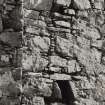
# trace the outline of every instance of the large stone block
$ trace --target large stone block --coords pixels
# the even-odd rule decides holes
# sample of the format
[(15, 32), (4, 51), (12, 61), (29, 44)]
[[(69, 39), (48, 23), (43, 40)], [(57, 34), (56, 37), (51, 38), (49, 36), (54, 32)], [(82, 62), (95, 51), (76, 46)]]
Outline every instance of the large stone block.
[(7, 44), (11, 46), (12, 47), (20, 47), (21, 45), (21, 37), (22, 33), (16, 32), (4, 32), (0, 34), (0, 40), (5, 44)]
[(105, 5), (105, 1), (103, 0), (94, 0), (95, 2), (95, 7), (96, 9), (100, 9), (104, 10)]
[(78, 9), (83, 10), (91, 8), (89, 0), (74, 0), (74, 4), (73, 2), (74, 8)]
[(56, 4), (63, 6), (65, 6), (69, 7), (71, 3), (71, 0), (55, 0)]
[(37, 48), (44, 52), (48, 52), (50, 45), (50, 39), (46, 37), (35, 36), (32, 40), (32, 42), (36, 48)]
[(56, 44), (56, 51), (63, 56), (69, 56), (70, 57), (71, 56), (72, 58), (73, 54), (73, 46), (74, 46), (72, 42), (73, 41), (70, 41), (66, 39), (62, 38), (58, 36), (57, 35)]
[(23, 3), (24, 1), (24, 6), (25, 8), (39, 10), (40, 11), (41, 10), (45, 10), (49, 11), (50, 10), (52, 6), (52, 1), (54, 0), (26, 0), (28, 1), (24, 0)]

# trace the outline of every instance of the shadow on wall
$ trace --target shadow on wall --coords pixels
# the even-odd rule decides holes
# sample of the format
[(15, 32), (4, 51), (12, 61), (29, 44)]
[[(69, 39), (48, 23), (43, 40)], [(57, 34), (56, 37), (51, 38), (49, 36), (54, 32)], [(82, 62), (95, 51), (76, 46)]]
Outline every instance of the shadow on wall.
[[(53, 93), (54, 92), (50, 98), (48, 97), (45, 98), (45, 101), (46, 105), (75, 105), (73, 103), (75, 100), (71, 87), (69, 81), (65, 80), (58, 80), (54, 82), (57, 84), (57, 85), (59, 89), (60, 90), (55, 90), (57, 89), (54, 85), (53, 89)], [(61, 97), (57, 96), (61, 93)], [(56, 92), (59, 91), (61, 92)], [(52, 103), (54, 104), (51, 104)]]

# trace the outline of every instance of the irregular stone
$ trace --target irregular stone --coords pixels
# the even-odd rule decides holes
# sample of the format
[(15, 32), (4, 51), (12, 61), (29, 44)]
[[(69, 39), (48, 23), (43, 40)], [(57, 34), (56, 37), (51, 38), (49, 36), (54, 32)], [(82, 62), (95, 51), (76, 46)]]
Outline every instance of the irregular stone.
[[(14, 58), (13, 57), (11, 54), (8, 54), (4, 53), (0, 55), (0, 66), (4, 67), (7, 66), (7, 67), (15, 62), (12, 62)], [(11, 61), (11, 59), (12, 59), (12, 60)]]
[(51, 105), (66, 105), (66, 104), (58, 102), (54, 102), (56, 103), (51, 103)]
[(96, 61), (100, 63), (101, 61), (102, 52), (97, 50), (97, 49), (94, 48), (91, 50), (96, 60)]
[(68, 28), (72, 27), (71, 26), (69, 22), (61, 21), (55, 21), (56, 26)]
[(81, 70), (79, 66), (76, 61), (77, 60), (70, 60), (70, 62), (69, 60), (67, 64), (69, 65), (67, 65), (68, 69), (68, 73), (72, 73), (79, 72)]
[(67, 9), (63, 12), (69, 15), (75, 15), (75, 11), (72, 9)]
[(52, 31), (56, 32), (60, 31), (61, 32), (70, 33), (70, 29), (64, 28), (66, 29), (62, 28), (58, 28), (52, 27), (47, 27), (49, 31)]
[(12, 11), (15, 7), (16, 6), (12, 5), (6, 4), (5, 10), (8, 11)]
[(93, 91), (93, 96), (95, 100), (103, 101), (105, 99), (104, 95), (105, 97), (105, 79), (103, 75), (99, 76), (95, 84), (96, 87), (95, 88)]
[(40, 29), (35, 27), (29, 26), (30, 27), (26, 27), (25, 31), (28, 33), (35, 34), (35, 35), (39, 35), (40, 33)]
[(0, 3), (0, 5), (2, 5), (4, 1), (5, 0), (1, 0)]
[(102, 42), (102, 40), (95, 40), (94, 42), (94, 39), (91, 43), (91, 46), (95, 47), (99, 49), (103, 48), (102, 47), (103, 40)]
[(45, 52), (48, 52), (50, 44), (50, 39), (46, 37), (35, 36), (32, 40), (33, 43), (35, 47), (40, 49), (41, 50)]
[[(97, 76), (100, 72), (104, 72), (103, 69), (105, 68), (99, 63), (100, 61), (100, 59), (96, 57), (96, 55), (93, 53), (95, 52), (91, 50), (87, 50), (81, 49), (81, 50), (77, 48), (74, 50), (75, 55), (76, 53), (76, 57), (77, 57), (79, 62), (84, 65), (87, 72), (87, 73), (92, 74), (97, 73)], [(98, 57), (100, 54), (99, 52), (99, 55), (97, 55)]]
[(9, 95), (9, 96), (13, 97), (12, 96), (16, 97), (16, 96), (20, 95), (20, 94), (22, 90), (21, 91), (21, 86), (19, 86), (19, 84), (14, 83), (10, 83), (8, 86), (7, 91), (8, 89)]
[(100, 30), (102, 34), (102, 36), (105, 36), (105, 29), (104, 31), (105, 27), (105, 23), (103, 26), (102, 24), (102, 28), (101, 26)]
[(88, 79), (84, 77), (82, 81), (81, 79), (80, 88), (83, 89), (95, 89), (95, 86), (93, 81), (89, 81)]
[(52, 66), (65, 67), (67, 66), (67, 60), (59, 57), (60, 56), (52, 56), (51, 55), (50, 60)]
[(55, 80), (71, 80), (71, 76), (70, 75), (62, 74), (54, 73), (56, 74), (50, 75), (50, 79)]
[(20, 103), (20, 102), (19, 98), (13, 98), (15, 99), (11, 98), (13, 99), (6, 97), (2, 97), (0, 101), (0, 104), (3, 105), (17, 105), (15, 104), (19, 105)]
[(80, 30), (82, 31), (80, 31), (83, 36), (88, 39), (92, 39), (95, 40), (100, 38), (100, 33), (97, 29), (92, 26), (87, 26), (87, 23), (85, 21), (81, 20), (79, 20), (76, 25), (76, 27)]
[(96, 24), (99, 28), (99, 25), (101, 29), (102, 27), (102, 26), (104, 23), (104, 18), (105, 18), (104, 14), (98, 13), (96, 13), (96, 17), (95, 22), (96, 20)]
[(71, 3), (71, 0), (56, 0), (56, 2), (55, 0), (56, 4), (69, 7)]
[(27, 78), (28, 80), (24, 86), (23, 89), (25, 91), (23, 91), (26, 96), (30, 96), (39, 95), (47, 97), (50, 97), (52, 93), (52, 81), (51, 80), (47, 81), (49, 80), (44, 78), (40, 77), (42, 78), (36, 76), (35, 77), (36, 73), (33, 73), (35, 74), (31, 73), (32, 75), (29, 76), (31, 77), (27, 76), (30, 78)]
[(77, 36), (77, 43), (79, 47), (86, 49), (90, 48), (90, 40), (86, 39), (87, 38)]
[(33, 103), (33, 105), (45, 105), (44, 100), (44, 98), (42, 97), (37, 97), (35, 96), (32, 101)]
[(72, 42), (71, 41), (57, 36), (56, 45), (56, 51), (62, 55), (63, 56), (71, 56), (72, 58), (73, 54), (73, 46), (74, 46)]
[(8, 44), (13, 47), (20, 47), (21, 45), (21, 33), (17, 32), (4, 32), (0, 34), (0, 39), (3, 43)]
[(78, 11), (78, 15), (79, 17), (83, 17), (88, 18), (88, 14), (87, 11)]
[(42, 29), (40, 33), (40, 36), (46, 36), (46, 37), (50, 36), (50, 34), (47, 30), (43, 29)]
[(40, 28), (43, 29), (47, 27), (45, 26), (47, 26), (45, 22), (41, 20), (37, 20), (26, 18), (24, 18), (24, 25), (29, 27), (33, 27), (33, 26), (40, 29)]
[(105, 56), (103, 56), (102, 59), (102, 64), (104, 64), (105, 66)]
[(52, 2), (53, 0), (48, 1), (50, 0), (26, 0), (28, 1), (24, 0), (23, 0), (24, 6), (24, 7), (28, 9), (31, 9), (40, 10), (38, 11), (43, 10), (49, 11), (50, 10), (52, 6)]
[(102, 9), (103, 10), (105, 5), (104, 4), (105, 1), (103, 0), (94, 0), (94, 2), (95, 8), (100, 9)]
[(8, 95), (6, 96), (10, 95), (9, 96), (12, 94), (9, 94), (8, 87), (11, 82), (14, 82), (11, 72), (7, 71), (9, 72), (6, 72), (1, 75), (0, 76), (0, 91), (2, 91), (2, 95), (6, 95), (4, 96)]
[(3, 28), (2, 19), (0, 15), (0, 32), (2, 32)]
[(62, 19), (67, 20), (72, 18), (69, 16), (63, 15), (59, 13), (55, 12), (54, 15), (55, 18), (57, 19), (61, 19), (64, 20)]
[(23, 69), (28, 70), (32, 70), (33, 68), (34, 63), (33, 56), (23, 55), (22, 65)]
[(77, 90), (75, 89), (77, 89), (74, 82), (70, 81), (69, 83), (74, 96), (76, 99), (78, 97)]
[[(94, 98), (85, 99), (81, 98), (80, 101), (79, 105), (80, 104), (81, 105), (98, 105), (100, 104), (93, 99)], [(77, 104), (77, 105), (78, 105), (78, 104)]]
[(53, 66), (49, 68), (50, 71), (55, 72), (61, 72), (61, 68), (57, 67), (53, 67)]
[(105, 40), (103, 40), (102, 46), (102, 50), (105, 51)]
[(24, 17), (27, 18), (34, 19), (38, 19), (39, 17), (39, 12), (37, 11), (24, 9)]
[(22, 74), (22, 70), (17, 68), (18, 69), (14, 69), (12, 72), (13, 79), (16, 81), (21, 80)]
[(74, 6), (74, 8), (82, 10), (91, 8), (89, 0), (74, 0), (73, 4)]
[(9, 55), (1, 55), (1, 62), (7, 62), (5, 63), (9, 62), (9, 57), (10, 59)]
[(17, 32), (17, 31), (21, 31), (22, 29), (22, 22), (21, 22), (19, 18), (19, 20), (11, 19), (3, 18), (3, 28), (6, 29), (12, 29)]

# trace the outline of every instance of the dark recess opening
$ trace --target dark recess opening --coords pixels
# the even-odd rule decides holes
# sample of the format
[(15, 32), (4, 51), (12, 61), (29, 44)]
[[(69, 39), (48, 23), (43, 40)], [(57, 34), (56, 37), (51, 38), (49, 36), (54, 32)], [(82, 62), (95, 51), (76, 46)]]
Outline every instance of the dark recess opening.
[(58, 85), (60, 89), (62, 97), (62, 100), (56, 99), (53, 97), (45, 97), (45, 101), (46, 105), (50, 105), (50, 103), (55, 102), (61, 102), (65, 104), (66, 105), (76, 105), (74, 103), (75, 99), (71, 88), (70, 84), (68, 80), (57, 80), (56, 82)]
[(61, 80), (57, 81), (57, 82), (60, 89), (61, 89), (62, 99), (63, 102), (68, 105), (73, 105), (74, 100), (75, 100), (71, 87), (69, 83), (69, 81), (65, 80)]

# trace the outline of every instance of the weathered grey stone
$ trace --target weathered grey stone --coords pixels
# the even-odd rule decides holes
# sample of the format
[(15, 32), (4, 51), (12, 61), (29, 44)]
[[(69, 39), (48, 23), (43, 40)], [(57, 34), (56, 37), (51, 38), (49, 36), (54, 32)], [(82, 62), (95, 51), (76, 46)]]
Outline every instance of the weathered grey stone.
[(26, 17), (32, 19), (38, 19), (39, 17), (39, 12), (37, 11), (24, 9), (24, 17)]
[(61, 19), (64, 20), (62, 19), (66, 20), (71, 19), (71, 17), (66, 15), (63, 15), (59, 13), (55, 12), (54, 15), (55, 18), (57, 19)]
[(56, 45), (56, 51), (59, 53), (63, 56), (73, 56), (73, 43), (72, 42), (68, 40), (57, 36)]
[(61, 21), (55, 21), (56, 26), (68, 28), (72, 27), (71, 26), (69, 22)]
[(75, 61), (77, 60), (70, 60), (70, 62), (69, 60), (67, 64), (69, 65), (67, 65), (68, 69), (68, 73), (72, 73), (79, 72), (81, 70), (77, 62)]
[(51, 103), (51, 105), (66, 105), (64, 103), (56, 102), (55, 103)]
[(78, 16), (88, 18), (88, 14), (87, 11), (78, 11)]
[(9, 83), (13, 82), (15, 80), (13, 80), (11, 72), (7, 71), (9, 72), (5, 72), (1, 77), (0, 75), (0, 87), (5, 87), (9, 85)]
[(69, 83), (74, 96), (76, 99), (78, 96), (77, 89), (74, 82), (70, 81)]
[(71, 3), (71, 0), (55, 0), (56, 4), (69, 7)]
[(15, 32), (4, 32), (0, 34), (0, 39), (3, 43), (8, 44), (13, 47), (20, 47), (21, 45), (21, 34), (23, 33)]
[(24, 54), (23, 56), (22, 65), (23, 69), (28, 70), (32, 70), (34, 63), (33, 56), (32, 55), (30, 56)]
[(103, 56), (102, 58), (102, 62), (105, 66), (105, 56)]
[(74, 8), (82, 10), (91, 8), (89, 0), (74, 0), (74, 5), (73, 3), (74, 7)]
[(102, 47), (102, 45), (103, 41), (101, 40), (95, 40), (94, 42), (94, 39), (91, 43), (91, 46), (101, 49)]
[(63, 12), (69, 15), (75, 15), (75, 11), (72, 9), (67, 9)]
[(102, 28), (100, 30), (102, 34), (102, 36), (105, 36), (105, 29), (104, 31), (105, 27), (105, 23), (103, 26), (102, 24)]
[(104, 17), (105, 19), (104, 14), (98, 13), (96, 15), (96, 20), (95, 18), (96, 24), (99, 28), (99, 25), (101, 29), (102, 27), (102, 26), (104, 23)]
[(3, 28), (2, 19), (0, 15), (0, 32), (2, 32)]
[(32, 40), (33, 43), (35, 47), (36, 47), (45, 52), (48, 52), (50, 44), (50, 39), (46, 37), (35, 36)]
[[(40, 52), (34, 51), (33, 53), (29, 55), (28, 53), (23, 53), (22, 62), (22, 66), (24, 70), (30, 70), (28, 71), (38, 72), (40, 69), (40, 71), (44, 70), (44, 69), (48, 64), (48, 60), (42, 57), (41, 56), (39, 53)], [(34, 46), (33, 47), (36, 49)], [(27, 50), (27, 52), (28, 52), (28, 51)]]
[(52, 56), (50, 57), (51, 63), (52, 66), (65, 67), (67, 66), (67, 60), (59, 57), (60, 56)]
[(84, 77), (81, 81), (80, 86), (81, 89), (95, 89), (95, 86), (93, 81), (89, 81), (88, 79)]
[(99, 77), (98, 77), (96, 82), (95, 85), (96, 86), (94, 90), (93, 91), (93, 96), (95, 100), (103, 101), (105, 98), (104, 99), (105, 91), (105, 83), (104, 85), (105, 81), (105, 77), (103, 75), (99, 75)]
[(80, 31), (83, 36), (88, 39), (93, 39), (93, 40), (101, 38), (100, 37), (100, 33), (95, 27), (91, 26), (87, 26), (87, 22), (83, 21), (84, 20), (79, 20), (76, 25), (76, 27), (80, 30), (82, 31)]
[(100, 9), (102, 9), (103, 11), (105, 4), (104, 3), (105, 1), (103, 0), (94, 0), (95, 8)]
[(78, 46), (80, 46), (82, 48), (86, 49), (90, 48), (90, 40), (86, 39), (87, 38), (77, 36), (77, 42)]
[(43, 97), (36, 97), (36, 95), (33, 99), (33, 105), (45, 105)]
[[(93, 99), (91, 98), (88, 99), (81, 99), (79, 104), (86, 105), (98, 105), (100, 104)], [(77, 103), (77, 105), (78, 105), (78, 104)]]
[(39, 75), (39, 79), (36, 75), (36, 73), (30, 73), (31, 75), (28, 74), (28, 76), (31, 78), (27, 78), (28, 80), (26, 84), (24, 85), (23, 90), (24, 94), (27, 96), (32, 96), (39, 95), (47, 97), (50, 97), (52, 93), (52, 81), (45, 78), (41, 78)]
[(55, 73), (55, 74), (50, 75), (50, 79), (55, 80), (71, 80), (71, 76), (70, 75), (62, 74)]
[(39, 35), (40, 33), (40, 29), (35, 27), (29, 26), (30, 27), (26, 27), (26, 29), (25, 29), (27, 33), (36, 34), (34, 35)]
[(24, 0), (23, 3), (24, 3), (24, 7), (29, 9), (42, 10), (50, 10), (52, 5), (52, 2), (53, 0), (48, 1), (50, 0), (26, 0), (28, 1)]
[(81, 49), (81, 52), (79, 48), (78, 50), (78, 48), (74, 50), (74, 54), (75, 53), (77, 57), (79, 62), (84, 65), (85, 65), (85, 66), (87, 73), (92, 74), (97, 73), (97, 74), (103, 71), (103, 72), (105, 71), (101, 70), (105, 68), (101, 65), (100, 65), (99, 61), (100, 63), (100, 52), (98, 53), (99, 52), (95, 52), (99, 54), (97, 57), (97, 54), (95, 54), (94, 50), (87, 50)]
[(33, 27), (34, 25), (34, 28), (45, 29), (47, 25), (46, 25), (45, 21), (40, 20), (36, 20), (27, 18), (24, 18), (24, 25), (29, 27)]
[(5, 0), (1, 0), (0, 3), (0, 5), (2, 5), (4, 1)]
[(64, 28), (66, 29), (62, 28), (58, 28), (52, 27), (48, 27), (48, 30), (51, 31), (55, 32), (62, 31), (60, 32), (70, 33), (70, 29)]

